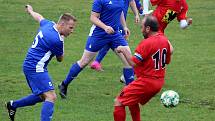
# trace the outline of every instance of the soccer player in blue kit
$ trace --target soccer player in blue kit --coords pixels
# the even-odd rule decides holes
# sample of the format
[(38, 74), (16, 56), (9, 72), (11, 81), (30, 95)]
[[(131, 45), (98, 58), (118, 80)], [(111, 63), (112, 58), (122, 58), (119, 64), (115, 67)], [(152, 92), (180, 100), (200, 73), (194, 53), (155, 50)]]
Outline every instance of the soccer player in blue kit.
[[(124, 7), (124, 0), (94, 0), (92, 7), (92, 11), (91, 14), (90, 19), (93, 24), (90, 31), (82, 58), (71, 66), (70, 70), (65, 80), (58, 86), (60, 91), (60, 94), (62, 98), (66, 98), (68, 85), (69, 85), (72, 80), (77, 77), (80, 72), (85, 68), (95, 56), (99, 50), (103, 48), (104, 46), (109, 45), (113, 51), (114, 50), (119, 46), (123, 46), (126, 49), (130, 51), (130, 49), (127, 42), (124, 38), (119, 31), (119, 27), (122, 25), (124, 29), (125, 35), (128, 36), (130, 35), (130, 32), (126, 24), (123, 11)], [(124, 67), (123, 72), (125, 77), (126, 83), (129, 83), (134, 80), (134, 74), (133, 69), (128, 63), (123, 54), (119, 53), (116, 53), (121, 59), (124, 65)]]
[(47, 66), (52, 57), (56, 56), (57, 61), (60, 62), (63, 60), (64, 54), (64, 37), (68, 36), (73, 32), (75, 25), (76, 21), (75, 17), (67, 13), (61, 15), (57, 24), (44, 18), (43, 16), (38, 13), (34, 11), (31, 5), (26, 5), (26, 12), (30, 14), (36, 21), (40, 23), (40, 27), (32, 45), (29, 49), (23, 65), (23, 71), (25, 75), (28, 84), (32, 91), (32, 94), (29, 95), (18, 100), (12, 100), (6, 103), (6, 107), (8, 111), (9, 117), (11, 121), (15, 120), (16, 109), (22, 107), (35, 105), (36, 103), (43, 102), (41, 113), (41, 121), (51, 121), (54, 108), (54, 103), (56, 99), (56, 95), (52, 81), (48, 73)]
[(136, 5), (140, 15), (144, 15), (143, 12), (143, 8), (140, 0), (135, 0)]
[[(126, 20), (128, 9), (130, 4), (130, 6), (135, 16), (135, 23), (139, 23), (140, 19), (138, 12), (138, 10), (140, 14), (143, 14), (143, 11), (141, 3), (139, 0), (124, 0), (124, 9), (123, 9), (125, 20)], [(106, 45), (108, 46), (106, 46), (101, 49), (96, 57), (96, 59), (92, 62), (90, 66), (92, 70), (93, 69), (97, 71), (103, 71), (102, 67), (101, 62), (109, 50), (110, 48), (110, 46)], [(125, 34), (122, 25), (119, 30), (126, 39), (129, 37), (125, 36)]]

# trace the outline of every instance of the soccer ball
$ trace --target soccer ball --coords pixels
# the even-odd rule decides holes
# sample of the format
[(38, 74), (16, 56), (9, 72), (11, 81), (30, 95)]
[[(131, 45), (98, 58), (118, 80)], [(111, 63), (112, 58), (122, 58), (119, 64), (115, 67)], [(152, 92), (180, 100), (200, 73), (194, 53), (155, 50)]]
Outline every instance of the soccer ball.
[(179, 102), (179, 97), (178, 93), (172, 90), (166, 90), (168, 91), (164, 91), (161, 95), (160, 99), (162, 104), (166, 107), (175, 107)]

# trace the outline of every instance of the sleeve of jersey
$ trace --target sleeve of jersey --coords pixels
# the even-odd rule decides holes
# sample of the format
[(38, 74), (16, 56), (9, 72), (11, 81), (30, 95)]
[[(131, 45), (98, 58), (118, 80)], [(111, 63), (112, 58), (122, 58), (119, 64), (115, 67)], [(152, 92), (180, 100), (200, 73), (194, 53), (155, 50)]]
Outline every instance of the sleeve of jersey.
[(48, 19), (44, 19), (40, 21), (40, 25), (41, 27), (51, 22), (52, 21), (46, 20)]
[(183, 6), (182, 10), (181, 11), (177, 16), (177, 19), (178, 21), (185, 20), (187, 17), (188, 6), (185, 0), (183, 0), (182, 6)]
[(52, 44), (51, 49), (52, 54), (53, 54), (57, 56), (62, 56), (64, 53), (64, 48), (63, 43), (64, 45), (63, 41), (60, 41), (60, 40)]
[(100, 13), (102, 9), (102, 1), (100, 0), (94, 0), (92, 7), (92, 11), (98, 13)]
[(146, 52), (144, 47), (143, 44), (141, 44), (136, 48), (134, 56), (132, 58), (133, 62), (137, 64), (137, 65), (141, 64), (144, 60), (145, 56), (144, 53)]
[(138, 65), (143, 62), (143, 60), (142, 56), (138, 53), (135, 52), (134, 56), (132, 57), (132, 61), (136, 64)]

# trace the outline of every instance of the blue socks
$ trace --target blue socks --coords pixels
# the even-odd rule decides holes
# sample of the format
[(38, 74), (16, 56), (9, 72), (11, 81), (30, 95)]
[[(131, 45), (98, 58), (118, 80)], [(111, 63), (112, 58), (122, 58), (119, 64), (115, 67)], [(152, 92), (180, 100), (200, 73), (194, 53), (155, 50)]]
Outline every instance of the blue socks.
[(13, 101), (12, 106), (13, 108), (17, 108), (21, 107), (34, 105), (39, 102), (42, 102), (43, 101), (39, 96), (32, 94), (30, 95), (29, 95), (25, 97), (18, 100)]
[(53, 112), (54, 112), (54, 103), (47, 101), (46, 100), (43, 104), (41, 114), (41, 121), (51, 121)]
[[(17, 108), (26, 106), (30, 106), (34, 105), (39, 102), (40, 102), (44, 101), (38, 96), (33, 94), (30, 95), (25, 97), (21, 99), (14, 101), (13, 100), (12, 107), (12, 108), (16, 109)], [(51, 121), (52, 116), (54, 109), (54, 103), (47, 101), (46, 100), (43, 104), (41, 114), (41, 121)]]
[(135, 0), (136, 6), (140, 14), (144, 13), (143, 12), (143, 10), (140, 0)]
[(109, 45), (107, 45), (103, 47), (99, 52), (95, 60), (100, 63), (109, 50), (110, 49)]
[(125, 80), (126, 85), (127, 85), (133, 81), (134, 79), (134, 72), (133, 68), (123, 68), (123, 73)]
[(77, 61), (76, 63), (71, 66), (73, 67), (71, 67), (69, 72), (66, 78), (63, 82), (65, 85), (69, 85), (70, 82), (76, 77), (77, 77), (77, 76), (82, 70), (82, 68), (78, 65)]

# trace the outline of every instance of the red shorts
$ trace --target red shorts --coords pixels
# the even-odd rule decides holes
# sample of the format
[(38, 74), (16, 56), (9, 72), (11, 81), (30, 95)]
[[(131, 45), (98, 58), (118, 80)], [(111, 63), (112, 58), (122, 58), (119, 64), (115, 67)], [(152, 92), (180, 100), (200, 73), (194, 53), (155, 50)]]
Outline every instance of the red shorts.
[(117, 96), (118, 101), (122, 103), (125, 106), (133, 105), (138, 103), (142, 104), (142, 105), (146, 103), (155, 95), (160, 91), (164, 83), (164, 81), (162, 78), (161, 80), (148, 78), (139, 78), (135, 80), (127, 86), (124, 87), (121, 92), (119, 96)]

